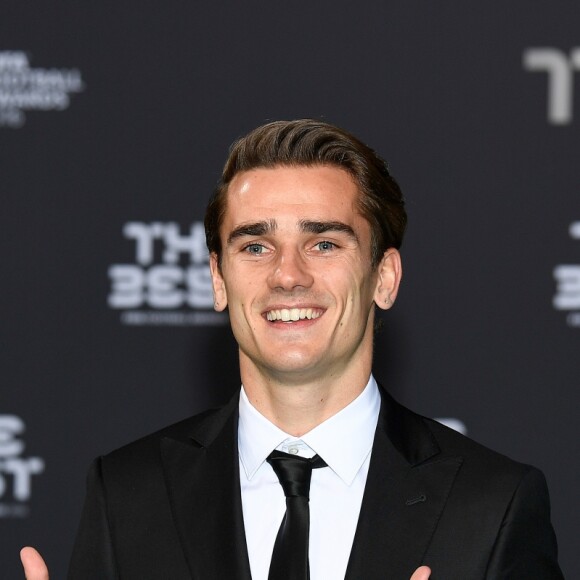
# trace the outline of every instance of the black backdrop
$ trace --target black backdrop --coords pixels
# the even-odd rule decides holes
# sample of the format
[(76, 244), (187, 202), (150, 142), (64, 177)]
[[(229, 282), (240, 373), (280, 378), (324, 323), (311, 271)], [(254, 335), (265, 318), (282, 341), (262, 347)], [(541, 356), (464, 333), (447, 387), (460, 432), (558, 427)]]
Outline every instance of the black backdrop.
[(580, 364), (580, 207), (578, 199), (580, 123), (580, 8), (566, 1), (330, 2), (202, 2), (133, 0), (115, 4), (63, 1), (51, 3), (4, 0), (0, 9), (0, 269), (1, 388), (0, 393), (0, 565), (2, 578), (19, 578), (17, 549), (30, 542), (45, 553), (56, 580), (63, 577), (81, 506), (86, 469), (92, 457), (227, 398), (239, 384), (235, 347), (225, 318), (214, 314), (208, 301), (207, 259), (198, 225), (231, 141), (266, 120), (315, 116), (346, 127), (385, 155), (408, 198), (410, 225), (403, 251), (405, 278), (397, 307), (386, 315), (376, 348), (376, 375), (404, 403), (429, 416), (457, 419), (476, 440), (543, 469), (548, 477), (563, 569), (568, 578), (580, 578), (577, 550), (579, 468), (578, 411)]

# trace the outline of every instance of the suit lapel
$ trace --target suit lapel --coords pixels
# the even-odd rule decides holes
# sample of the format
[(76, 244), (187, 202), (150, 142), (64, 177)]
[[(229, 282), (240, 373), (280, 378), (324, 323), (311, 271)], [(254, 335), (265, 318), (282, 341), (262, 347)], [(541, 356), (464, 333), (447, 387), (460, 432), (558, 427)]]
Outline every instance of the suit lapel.
[(431, 540), (451, 488), (462, 462), (461, 457), (442, 457), (438, 446), (423, 419), (399, 405), (386, 393), (382, 392), (382, 403), (360, 515), (345, 580), (384, 578), (408, 580), (415, 569), (419, 566)]
[(191, 574), (194, 579), (221, 580), (225, 578), (250, 580), (250, 573), (243, 522), (240, 489), (237, 438), (237, 399), (235, 396), (228, 406), (208, 416), (199, 424), (190, 441), (182, 441), (166, 438), (161, 441), (161, 451), (164, 470), (173, 516)]
[[(398, 404), (386, 392), (381, 392), (382, 403), (362, 505), (345, 580), (399, 579), (407, 580), (422, 561), (444, 508), (449, 493), (462, 462), (462, 457), (443, 456), (424, 420)], [(196, 580), (251, 579), (242, 514), (237, 441), (237, 397), (228, 406), (207, 416), (197, 427), (189, 440), (162, 439), (161, 455), (172, 512), (192, 578)]]

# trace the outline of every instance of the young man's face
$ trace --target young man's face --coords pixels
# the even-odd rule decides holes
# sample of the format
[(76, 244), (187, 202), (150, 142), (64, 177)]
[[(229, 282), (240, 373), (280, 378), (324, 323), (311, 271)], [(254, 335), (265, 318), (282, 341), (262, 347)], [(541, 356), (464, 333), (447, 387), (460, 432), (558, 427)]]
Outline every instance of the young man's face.
[(218, 311), (228, 306), (232, 328), (240, 349), (241, 369), (291, 384), (342, 375), (352, 365), (370, 364), (374, 315), (373, 302), (384, 308), (395, 298), (400, 274), (399, 254), (393, 249), (388, 251), (377, 269), (371, 269), (371, 232), (369, 223), (360, 215), (356, 207), (358, 188), (348, 172), (332, 166), (300, 167), (251, 170), (237, 175), (229, 185), (226, 211), (220, 234), (222, 245), (221, 269), (214, 254), (211, 259), (214, 289)]

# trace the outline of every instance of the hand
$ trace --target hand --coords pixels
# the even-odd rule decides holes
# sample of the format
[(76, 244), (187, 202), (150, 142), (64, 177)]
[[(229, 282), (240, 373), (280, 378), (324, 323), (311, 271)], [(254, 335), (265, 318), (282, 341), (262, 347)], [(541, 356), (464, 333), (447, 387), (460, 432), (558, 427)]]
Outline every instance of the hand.
[[(44, 561), (38, 551), (31, 547), (26, 547), (21, 550), (20, 555), (24, 570), (26, 580), (49, 580), (49, 576), (47, 567)], [(429, 567), (425, 566), (420, 566), (413, 574), (410, 580), (429, 580), (431, 571)]]
[(431, 572), (430, 568), (426, 566), (421, 566), (414, 572), (410, 580), (429, 580)]
[(36, 549), (30, 547), (24, 547), (20, 552), (20, 556), (24, 571), (26, 580), (49, 580), (49, 575), (47, 567), (43, 559)]

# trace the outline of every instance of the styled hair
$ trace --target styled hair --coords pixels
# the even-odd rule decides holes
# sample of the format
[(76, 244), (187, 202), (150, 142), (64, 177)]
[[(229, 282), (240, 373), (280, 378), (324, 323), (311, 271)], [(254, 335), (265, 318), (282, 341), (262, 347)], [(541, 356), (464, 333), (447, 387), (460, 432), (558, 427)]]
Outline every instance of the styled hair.
[(274, 168), (278, 166), (335, 166), (347, 171), (358, 186), (360, 193), (357, 202), (358, 211), (371, 225), (371, 260), (373, 268), (379, 264), (385, 251), (390, 247), (400, 248), (407, 220), (403, 196), (397, 183), (388, 171), (387, 164), (376, 152), (346, 131), (330, 124), (311, 119), (271, 122), (255, 129), (232, 145), (220, 179), (207, 207), (204, 221), (207, 245), (210, 252), (216, 254), (221, 263), (221, 251), (220, 229), (226, 212), (228, 186), (238, 173), (260, 168)]

